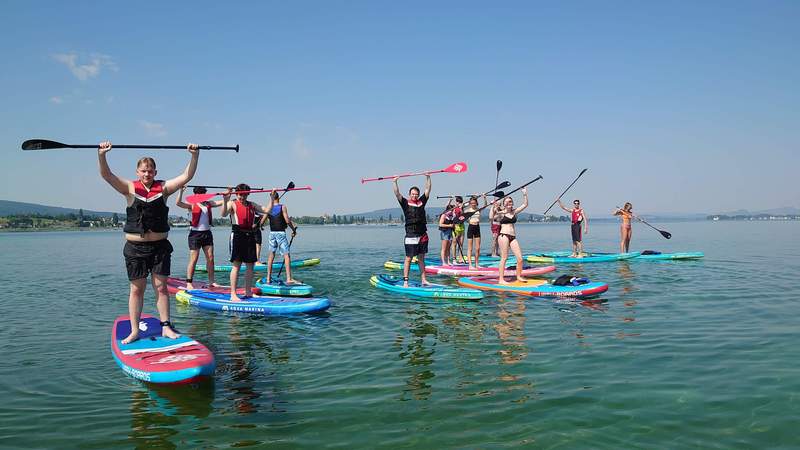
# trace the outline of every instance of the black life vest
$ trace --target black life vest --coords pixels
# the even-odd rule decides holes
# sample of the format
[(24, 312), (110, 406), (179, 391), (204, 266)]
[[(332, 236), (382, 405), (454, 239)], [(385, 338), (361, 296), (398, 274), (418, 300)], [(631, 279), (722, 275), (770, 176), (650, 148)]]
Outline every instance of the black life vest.
[(154, 181), (149, 190), (142, 184), (140, 180), (133, 181), (134, 186), (133, 203), (126, 208), (126, 222), (123, 228), (124, 232), (143, 236), (146, 232), (150, 231), (162, 233), (169, 231), (168, 214), (169, 208), (166, 204), (163, 192), (165, 182), (162, 180)]

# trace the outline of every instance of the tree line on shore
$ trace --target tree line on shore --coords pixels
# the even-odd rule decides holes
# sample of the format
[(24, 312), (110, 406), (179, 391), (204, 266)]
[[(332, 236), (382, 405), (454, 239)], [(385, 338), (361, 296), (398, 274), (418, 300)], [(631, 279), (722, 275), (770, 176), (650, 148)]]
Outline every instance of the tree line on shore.
[[(59, 215), (41, 214), (17, 214), (0, 217), (0, 229), (34, 229), (57, 228), (115, 228), (123, 225), (119, 214), (114, 213), (110, 216), (84, 215), (82, 208), (77, 214), (73, 213)], [(325, 215), (319, 216), (306, 216), (292, 217), (293, 221), (298, 224), (325, 225), (398, 224), (402, 224), (402, 217), (397, 217), (390, 214), (386, 216), (344, 215)], [(520, 219), (532, 222), (565, 222), (570, 220), (568, 216), (541, 216), (530, 214)], [(172, 217), (171, 224), (181, 226), (188, 226), (188, 220), (183, 217), (176, 218)], [(230, 222), (228, 218), (214, 218), (213, 226), (228, 226)], [(427, 218), (428, 223), (434, 223), (438, 220), (438, 216), (432, 216), (428, 213)]]

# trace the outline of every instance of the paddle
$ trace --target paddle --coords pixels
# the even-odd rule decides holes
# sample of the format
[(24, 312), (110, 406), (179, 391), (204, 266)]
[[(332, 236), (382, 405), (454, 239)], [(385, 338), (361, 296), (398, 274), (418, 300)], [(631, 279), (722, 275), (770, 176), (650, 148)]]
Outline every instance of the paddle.
[(292, 181), (290, 181), (286, 188), (286, 190), (279, 196), (279, 200), (290, 190), (294, 189), (295, 187), (295, 183)]
[[(501, 160), (497, 160), (496, 163), (496, 184), (495, 182), (496, 186), (499, 180), (499, 174), (503, 164)], [(500, 188), (498, 187), (498, 189), (502, 189)], [(508, 186), (503, 186), (506, 187)]]
[[(283, 269), (285, 265), (286, 260), (285, 257), (282, 261), (281, 266), (278, 273), (276, 277), (277, 278), (279, 279)], [(291, 246), (296, 235), (296, 229), (295, 227), (295, 232), (292, 236), (287, 247), (287, 250), (290, 250)], [(269, 280), (270, 284), (273, 280)]]
[(583, 169), (573, 182), (561, 193), (558, 197), (547, 209), (542, 215), (546, 215), (549, 211), (563, 196), (578, 180), (588, 169), (588, 168), (584, 169)]
[[(39, 139), (33, 139), (22, 142), (22, 150), (44, 150), (70, 148), (98, 148), (98, 144), (88, 145), (76, 145), (66, 144), (54, 141)], [(145, 145), (120, 145), (114, 144), (112, 148), (137, 149), (179, 149), (186, 150), (186, 146)], [(239, 145), (234, 146), (199, 146), (198, 149), (203, 150), (234, 150), (239, 153)]]
[[(652, 228), (660, 233), (663, 237), (667, 239), (671, 239), (672, 235), (668, 232), (657, 228), (647, 222), (643, 219), (636, 215), (632, 213), (630, 213), (632, 216), (641, 222)], [(622, 211), (622, 209), (617, 206), (618, 210)]]
[[(188, 188), (200, 187), (204, 188), (219, 189), (226, 189), (230, 186), (221, 186), (201, 185), (187, 185)], [(254, 189), (259, 190), (264, 188), (256, 187), (251, 188)]]
[(500, 198), (489, 204), (479, 208), (476, 210), (469, 213), (464, 214), (465, 220), (484, 209), (493, 205), (498, 201), (504, 198), (509, 196), (514, 193), (543, 178), (540, 174), (539, 176), (532, 180), (505, 194), (505, 195)]
[(415, 173), (411, 173), (387, 176), (383, 177), (371, 178), (362, 178), (361, 183), (363, 184), (369, 181), (374, 181), (387, 180), (397, 178), (416, 176), (423, 175), (428, 175), (438, 173), (462, 173), (467, 171), (467, 164), (463, 162), (458, 162), (451, 165), (443, 169), (439, 170), (435, 170)]
[[(189, 196), (185, 198), (186, 203), (201, 203), (207, 201), (216, 196), (225, 195), (225, 193), (208, 193), (204, 194), (194, 194)], [(233, 191), (229, 194), (245, 194), (281, 191), (286, 191), (291, 190), (295, 191), (300, 190), (313, 190), (309, 185), (304, 187), (287, 189), (281, 189), (277, 188), (271, 189), (264, 189), (241, 191)]]
[[(499, 191), (498, 189), (502, 189), (511, 186), (510, 182), (506, 181), (502, 182), (494, 188), (482, 194), (477, 194), (476, 197), (480, 197), (484, 195), (491, 195), (499, 198), (503, 196), (503, 191)], [(436, 199), (452, 198), (456, 197), (456, 195), (449, 195), (445, 196), (437, 196)], [(473, 194), (468, 194), (461, 197), (469, 197)]]

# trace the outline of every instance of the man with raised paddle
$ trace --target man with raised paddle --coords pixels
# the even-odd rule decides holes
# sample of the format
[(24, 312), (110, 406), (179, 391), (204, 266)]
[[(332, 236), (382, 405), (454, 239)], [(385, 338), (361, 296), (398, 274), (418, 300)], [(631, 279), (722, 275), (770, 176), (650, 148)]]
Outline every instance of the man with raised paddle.
[(112, 148), (111, 142), (106, 141), (99, 144), (98, 153), (100, 176), (118, 192), (125, 197), (127, 202), (126, 221), (123, 229), (126, 241), (123, 251), (128, 277), (130, 282), (129, 309), (132, 333), (121, 342), (126, 344), (137, 340), (139, 335), (139, 325), (148, 275), (152, 274), (151, 281), (156, 294), (156, 306), (158, 310), (162, 328), (162, 335), (173, 339), (180, 336), (175, 330), (170, 322), (169, 297), (166, 280), (170, 273), (171, 255), (173, 249), (167, 238), (169, 232), (167, 197), (188, 183), (196, 172), (199, 154), (198, 144), (190, 144), (186, 147), (191, 155), (190, 162), (182, 173), (176, 177), (166, 181), (154, 179), (157, 174), (155, 159), (148, 157), (141, 158), (137, 163), (136, 170), (137, 179), (132, 181), (119, 177), (112, 172), (105, 156)]
[(405, 198), (401, 195), (397, 181), (399, 177), (393, 177), (393, 190), (404, 214), (405, 220), (405, 254), (403, 270), (403, 286), (408, 288), (408, 281), (411, 259), (416, 256), (420, 271), (422, 285), (429, 284), (426, 277), (425, 266), (425, 256), (428, 251), (427, 218), (425, 207), (430, 195), (431, 187), (431, 179), (430, 174), (426, 174), (425, 192), (421, 195), (418, 187), (414, 186), (409, 189), (409, 199)]

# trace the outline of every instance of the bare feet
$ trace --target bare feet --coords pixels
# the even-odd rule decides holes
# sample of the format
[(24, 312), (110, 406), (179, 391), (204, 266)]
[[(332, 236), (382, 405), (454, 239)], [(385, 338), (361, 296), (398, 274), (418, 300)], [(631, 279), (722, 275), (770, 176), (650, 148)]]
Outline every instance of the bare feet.
[(211, 282), (210, 285), (210, 286), (214, 288), (219, 288), (223, 286), (215, 282)]
[(120, 342), (123, 344), (128, 344), (138, 340), (138, 334), (139, 336), (138, 328), (137, 328), (131, 332), (128, 337), (127, 337)]
[(500, 285), (508, 285), (510, 284), (504, 277), (499, 279), (497, 284)]
[(302, 284), (302, 282), (298, 280), (294, 279), (287, 279), (286, 282), (286, 284)]
[(234, 293), (233, 292), (230, 296), (230, 301), (235, 302), (239, 302), (242, 300)]
[(523, 277), (518, 277), (515, 279), (519, 282), (523, 282), (524, 283), (528, 281), (528, 279)]
[(170, 326), (166, 325), (162, 327), (162, 336), (165, 337), (172, 339), (176, 339), (180, 337), (180, 334), (175, 332), (173, 328)]
[(430, 286), (431, 284), (426, 278), (422, 278), (421, 280), (421, 284), (424, 286)]

